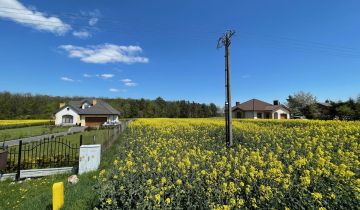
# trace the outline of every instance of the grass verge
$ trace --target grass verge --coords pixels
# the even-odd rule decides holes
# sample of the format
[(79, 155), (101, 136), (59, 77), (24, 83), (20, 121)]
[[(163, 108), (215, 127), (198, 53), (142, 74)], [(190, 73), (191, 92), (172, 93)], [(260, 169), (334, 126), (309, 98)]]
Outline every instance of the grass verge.
[(0, 142), (10, 140), (35, 136), (43, 135), (45, 134), (56, 133), (66, 131), (70, 128), (68, 127), (55, 127), (51, 129), (49, 126), (45, 126), (43, 125), (41, 126), (32, 126), (20, 128), (16, 128), (6, 129), (0, 130)]
[[(13, 184), (9, 181), (0, 182), (0, 209), (24, 209), (28, 210), (51, 209), (52, 199), (52, 184), (60, 181), (64, 182), (65, 188), (65, 201), (63, 209), (66, 210), (92, 209), (97, 203), (97, 195), (94, 189), (95, 177), (98, 173), (98, 171), (87, 173), (79, 176), (79, 182), (75, 185), (67, 184), (67, 178), (71, 174), (67, 174), (45, 177)], [(110, 148), (102, 154), (101, 164), (99, 170), (109, 167), (113, 158), (119, 152), (118, 142), (125, 141), (123, 132)]]

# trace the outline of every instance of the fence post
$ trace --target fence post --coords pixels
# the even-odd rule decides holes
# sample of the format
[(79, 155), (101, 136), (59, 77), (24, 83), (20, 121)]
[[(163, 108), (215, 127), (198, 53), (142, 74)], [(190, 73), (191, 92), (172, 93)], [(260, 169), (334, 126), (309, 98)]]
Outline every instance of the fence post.
[(94, 134), (93, 139), (93, 144), (97, 143), (96, 142), (96, 136)]
[(84, 136), (80, 135), (80, 146), (82, 146), (83, 142), (83, 137)]
[(17, 182), (20, 178), (21, 162), (22, 145), (22, 140), (20, 140), (19, 143), (18, 158), (18, 164), (16, 176), (16, 177)]

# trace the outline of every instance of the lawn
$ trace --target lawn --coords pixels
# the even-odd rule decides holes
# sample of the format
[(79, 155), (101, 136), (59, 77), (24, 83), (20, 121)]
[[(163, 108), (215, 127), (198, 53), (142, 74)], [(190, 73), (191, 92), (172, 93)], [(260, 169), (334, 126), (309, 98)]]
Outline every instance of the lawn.
[(17, 128), (4, 129), (0, 130), (0, 142), (10, 140), (35, 136), (37, 136), (45, 134), (61, 132), (66, 131), (70, 128), (68, 127), (64, 127), (58, 126), (51, 128), (49, 126), (45, 125), (42, 125), (38, 126), (31, 126), (27, 127)]
[[(99, 172), (92, 172), (79, 176), (79, 183), (75, 185), (71, 185), (67, 183), (67, 178), (70, 174), (59, 175), (46, 177), (24, 181), (21, 183), (11, 184), (11, 181), (0, 182), (0, 209), (21, 209), (28, 210), (51, 209), (52, 184), (56, 182), (63, 181), (65, 185), (65, 202), (63, 210), (91, 209), (98, 204), (97, 196), (94, 187), (96, 181), (96, 177)], [(127, 140), (121, 135), (115, 142), (113, 146), (103, 153), (101, 164), (101, 169), (108, 168), (111, 163), (113, 157), (120, 152), (118, 147), (116, 146), (119, 142)], [(97, 143), (103, 142), (102, 137), (106, 137), (107, 133), (107, 130), (101, 130), (97, 131), (84, 132), (84, 137), (85, 143), (90, 143), (93, 135), (97, 135)], [(79, 137), (79, 134), (75, 134), (67, 137), (71, 137), (72, 141), (78, 141)]]
[[(83, 144), (101, 144), (108, 140), (110, 134), (109, 129), (101, 129), (97, 130), (94, 130), (86, 131), (82, 133), (78, 133), (70, 135), (63, 137), (64, 138), (71, 141), (72, 142), (78, 143), (81, 135), (83, 136)], [(94, 135), (95, 137), (95, 143), (94, 140)]]
[[(35, 142), (28, 144), (23, 145), (22, 159), (21, 163), (25, 165), (26, 169), (37, 168), (39, 164), (43, 167), (59, 167), (55, 163), (59, 163), (59, 165), (63, 165), (64, 163), (68, 166), (70, 166), (68, 160), (71, 161), (78, 155), (78, 150), (71, 150), (61, 144), (57, 143), (61, 141), (73, 148), (79, 147), (80, 143), (80, 136), (82, 136), (83, 144), (102, 144), (104, 149), (108, 147), (110, 143), (111, 135), (113, 133), (113, 129), (105, 129), (95, 129), (88, 131), (83, 132), (69, 135), (61, 137), (57, 137), (55, 141), (50, 140), (49, 142), (44, 141), (40, 145), (39, 142)], [(17, 157), (18, 151), (18, 146), (12, 146), (7, 149), (11, 155), (8, 159), (8, 166), (7, 173), (14, 172), (17, 166), (18, 161)], [(25, 151), (30, 149), (30, 153)], [(67, 157), (68, 154), (71, 157)]]

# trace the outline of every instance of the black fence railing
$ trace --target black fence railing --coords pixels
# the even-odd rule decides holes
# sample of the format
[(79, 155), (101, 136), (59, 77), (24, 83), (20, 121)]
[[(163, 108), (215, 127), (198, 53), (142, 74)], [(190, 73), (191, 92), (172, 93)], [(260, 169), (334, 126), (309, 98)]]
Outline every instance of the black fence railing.
[[(20, 170), (33, 169), (51, 168), (64, 167), (74, 167), (77, 171), (79, 163), (79, 155), (80, 147), (83, 143), (83, 135), (80, 135), (79, 144), (73, 143), (75, 141), (70, 141), (61, 137), (44, 139), (37, 141), (28, 143), (24, 143), (20, 140), (18, 145), (10, 146), (9, 147), (4, 144), (0, 145), (0, 173), (16, 173), (16, 179), (20, 180)], [(107, 135), (102, 137), (106, 139), (102, 143), (102, 152), (109, 148), (126, 128), (131, 121), (121, 121), (117, 126), (110, 126), (107, 130)], [(93, 136), (93, 143), (96, 144), (95, 136)]]
[(36, 142), (24, 143), (20, 140), (18, 145), (2, 148), (4, 154), (2, 159), (6, 159), (6, 166), (2, 169), (2, 173), (12, 173), (16, 172), (16, 179), (20, 179), (20, 170), (39, 168), (64, 167), (70, 166), (74, 167), (78, 167), (79, 155), (79, 148), (82, 143), (81, 135), (79, 144), (74, 144), (67, 140), (62, 138), (44, 139)]

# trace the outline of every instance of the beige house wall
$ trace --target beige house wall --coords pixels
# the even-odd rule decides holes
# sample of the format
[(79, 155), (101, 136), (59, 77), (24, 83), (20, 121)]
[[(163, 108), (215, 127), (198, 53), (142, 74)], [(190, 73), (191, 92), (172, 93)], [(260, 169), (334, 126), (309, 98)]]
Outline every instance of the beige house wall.
[[(75, 125), (79, 123), (80, 123), (80, 117), (71, 107), (67, 106), (65, 107), (55, 114), (55, 125)], [(71, 123), (63, 124), (62, 121), (62, 116), (64, 116), (65, 115), (69, 115), (73, 116), (73, 123), (69, 124)]]

